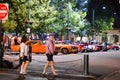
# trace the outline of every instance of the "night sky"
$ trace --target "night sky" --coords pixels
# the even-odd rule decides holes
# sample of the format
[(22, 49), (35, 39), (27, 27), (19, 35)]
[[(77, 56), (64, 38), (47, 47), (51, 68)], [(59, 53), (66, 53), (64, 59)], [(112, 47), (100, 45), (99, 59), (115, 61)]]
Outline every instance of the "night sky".
[(111, 0), (112, 2), (113, 7), (114, 5), (114, 10), (116, 14), (115, 15), (115, 19), (114, 26), (112, 27), (116, 28), (120, 28), (120, 7), (119, 0)]
[(116, 11), (119, 17), (120, 15), (120, 7), (119, 0), (110, 0), (112, 1), (112, 5), (114, 5), (115, 13)]

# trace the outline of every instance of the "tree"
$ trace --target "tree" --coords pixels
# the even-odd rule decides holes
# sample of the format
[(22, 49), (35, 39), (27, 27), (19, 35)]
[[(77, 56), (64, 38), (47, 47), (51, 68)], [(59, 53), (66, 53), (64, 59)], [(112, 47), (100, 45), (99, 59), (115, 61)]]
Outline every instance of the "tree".
[(69, 1), (65, 0), (64, 1), (60, 1), (58, 0), (58, 2), (54, 2), (56, 6), (57, 12), (58, 10), (57, 18), (54, 24), (54, 28), (56, 28), (54, 30), (60, 33), (58, 34), (61, 35), (61, 36), (66, 34), (66, 28), (69, 27), (72, 29), (76, 30), (76, 33), (79, 34), (80, 34), (80, 29), (84, 27), (84, 22), (86, 21), (85, 16), (86, 18), (86, 12), (83, 12), (79, 10), (76, 8), (75, 7), (75, 3), (74, 1), (74, 6), (72, 2), (73, 0)]
[(114, 18), (109, 18), (111, 19), (104, 19), (96, 20), (95, 23), (95, 27), (94, 28), (96, 33), (100, 33), (102, 30), (102, 32), (106, 32), (108, 30), (113, 29), (112, 25), (113, 27)]
[(13, 32), (13, 31), (17, 33), (22, 32), (20, 31), (24, 31), (25, 33), (26, 29), (25, 21), (27, 17), (27, 1), (25, 0), (11, 0), (6, 2), (9, 4), (9, 16), (8, 20), (6, 20), (5, 24), (2, 26), (4, 26), (4, 30), (6, 31)]
[(41, 32), (39, 31), (44, 32), (52, 32), (52, 28), (50, 27), (53, 22), (55, 21), (56, 17), (57, 11), (56, 11), (54, 6), (50, 6), (50, 0), (32, 0), (30, 1), (31, 7), (30, 6), (31, 11), (30, 12), (31, 18), (30, 18), (32, 22), (33, 20), (33, 25), (30, 27), (34, 30), (32, 31), (38, 31)]
[(93, 12), (93, 8), (95, 12), (94, 17), (96, 18), (94, 19), (98, 19), (105, 18), (103, 17), (109, 18), (113, 17), (114, 9), (113, 5), (112, 4), (112, 0), (89, 0), (88, 7), (88, 11), (87, 18), (92, 24)]
[(0, 0), (0, 3), (8, 3), (9, 5), (9, 16), (8, 21), (7, 19), (4, 23), (0, 22), (0, 67), (3, 67), (2, 63), (3, 63), (4, 49), (3, 39), (3, 35), (4, 31), (8, 31), (13, 32), (11, 31), (22, 32), (20, 31), (24, 30), (24, 21), (26, 17), (25, 13), (26, 13), (25, 1), (27, 0), (13, 0), (15, 1), (11, 0)]
[(112, 29), (114, 21), (113, 15), (114, 11), (114, 8), (112, 4), (112, 0), (108, 1), (109, 0), (101, 0), (103, 1), (99, 0), (89, 0), (88, 6), (88, 10), (87, 19), (91, 24), (91, 26), (89, 28), (89, 35), (94, 36), (94, 34), (105, 33), (107, 32), (105, 31)]

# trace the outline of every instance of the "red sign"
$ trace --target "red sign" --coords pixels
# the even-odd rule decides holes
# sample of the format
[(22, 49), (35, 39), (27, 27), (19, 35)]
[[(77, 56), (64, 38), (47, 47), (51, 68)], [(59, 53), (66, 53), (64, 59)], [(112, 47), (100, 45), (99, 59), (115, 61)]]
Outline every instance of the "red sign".
[(0, 3), (0, 20), (3, 20), (8, 19), (8, 4)]

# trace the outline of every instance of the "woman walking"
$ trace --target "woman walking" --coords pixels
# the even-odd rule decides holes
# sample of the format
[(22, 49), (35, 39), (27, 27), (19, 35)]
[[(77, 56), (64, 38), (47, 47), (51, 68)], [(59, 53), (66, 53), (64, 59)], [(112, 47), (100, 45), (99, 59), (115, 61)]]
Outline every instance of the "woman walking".
[(46, 73), (46, 71), (47, 69), (49, 65), (50, 65), (53, 75), (56, 76), (57, 75), (55, 71), (54, 64), (53, 56), (54, 52), (54, 43), (53, 42), (54, 36), (55, 35), (51, 34), (50, 33), (49, 38), (46, 44), (46, 50), (47, 62), (46, 63), (42, 74), (43, 74), (44, 77)]
[(30, 49), (28, 45), (26, 44), (28, 44), (27, 41), (28, 40), (26, 36), (22, 36), (20, 47), (20, 61), (21, 67), (20, 74), (27, 74), (26, 70), (28, 66), (31, 61), (31, 54), (30, 56), (31, 51), (28, 49)]

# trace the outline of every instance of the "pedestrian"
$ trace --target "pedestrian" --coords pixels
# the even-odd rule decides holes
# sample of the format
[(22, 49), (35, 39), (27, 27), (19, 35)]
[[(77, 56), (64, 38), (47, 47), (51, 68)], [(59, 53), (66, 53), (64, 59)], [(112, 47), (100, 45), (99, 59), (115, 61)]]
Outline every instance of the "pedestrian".
[(3, 38), (4, 43), (4, 47), (5, 49), (10, 48), (10, 41), (8, 36), (6, 35), (4, 35)]
[(44, 77), (46, 74), (47, 69), (50, 65), (53, 75), (56, 76), (57, 75), (55, 71), (54, 62), (53, 58), (54, 52), (54, 44), (53, 40), (54, 38), (54, 34), (50, 34), (49, 37), (48, 41), (46, 43), (46, 53), (47, 61), (44, 67), (43, 73), (42, 73)]
[(20, 61), (21, 67), (20, 74), (27, 74), (26, 70), (28, 66), (31, 61), (31, 48), (29, 44), (28, 42), (27, 44), (27, 40), (28, 40), (26, 36), (22, 36), (20, 47)]

